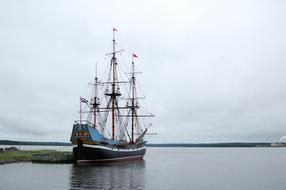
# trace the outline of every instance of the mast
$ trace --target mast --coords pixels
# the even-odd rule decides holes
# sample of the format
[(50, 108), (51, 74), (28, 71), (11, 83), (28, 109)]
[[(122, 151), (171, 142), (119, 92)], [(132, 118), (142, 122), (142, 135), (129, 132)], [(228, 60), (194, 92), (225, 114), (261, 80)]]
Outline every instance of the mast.
[(131, 80), (132, 96), (132, 100), (131, 98), (132, 104), (132, 109), (131, 107), (132, 114), (131, 123), (132, 121), (131, 126), (131, 142), (134, 143), (134, 123), (135, 125), (134, 118), (135, 120), (134, 116), (135, 118), (135, 75), (134, 66), (134, 62), (132, 59), (132, 75)]
[(96, 128), (96, 109), (98, 104), (97, 103), (97, 86), (98, 82), (97, 71), (97, 64), (96, 62), (95, 73), (96, 73), (95, 76), (95, 89), (93, 90), (95, 90), (94, 94), (95, 92), (94, 98), (94, 102), (93, 106), (94, 112), (93, 111), (94, 115), (94, 128)]
[(81, 103), (82, 105), (81, 96), (80, 99), (80, 127), (82, 123), (82, 108)]
[(111, 97), (112, 101), (112, 138), (114, 141), (115, 137), (115, 101), (116, 97), (115, 92), (115, 79), (116, 81), (115, 74), (116, 64), (116, 60), (115, 53), (116, 55), (115, 48), (115, 33), (116, 29), (114, 27), (113, 29), (113, 50), (112, 55), (113, 55), (111, 60), (112, 74), (112, 93)]
[[(107, 83), (110, 84), (111, 84), (111, 93), (105, 93), (106, 96), (110, 96), (111, 109), (112, 115), (112, 119), (111, 123), (112, 129), (112, 139), (115, 140), (115, 128), (116, 120), (115, 115), (117, 103), (117, 99), (116, 97), (121, 95), (119, 91), (119, 88), (116, 89), (117, 79), (117, 72), (116, 68), (117, 64), (116, 53), (122, 52), (123, 50), (116, 51), (115, 32), (117, 32), (117, 29), (113, 28), (113, 49), (112, 53), (105, 55), (112, 55), (111, 61), (111, 65), (110, 74), (111, 78), (110, 82)], [(108, 102), (107, 109), (109, 109), (109, 104)]]

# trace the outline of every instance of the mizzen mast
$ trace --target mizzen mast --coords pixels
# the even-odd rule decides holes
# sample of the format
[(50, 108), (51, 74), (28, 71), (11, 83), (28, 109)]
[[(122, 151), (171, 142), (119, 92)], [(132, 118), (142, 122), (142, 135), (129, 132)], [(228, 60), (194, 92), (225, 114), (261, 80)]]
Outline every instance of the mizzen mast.
[(131, 81), (132, 96), (131, 100), (132, 104), (131, 111), (132, 116), (131, 119), (131, 143), (134, 143), (134, 134), (135, 120), (134, 122), (135, 118), (135, 113), (136, 115), (135, 110), (135, 70), (134, 61), (133, 59), (135, 54), (133, 54), (132, 57), (132, 64)]

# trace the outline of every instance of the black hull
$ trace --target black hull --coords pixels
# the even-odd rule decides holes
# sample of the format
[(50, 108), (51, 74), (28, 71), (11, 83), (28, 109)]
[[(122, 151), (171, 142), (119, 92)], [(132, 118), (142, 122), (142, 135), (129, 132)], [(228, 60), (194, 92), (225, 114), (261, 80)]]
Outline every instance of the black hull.
[(142, 159), (145, 154), (146, 150), (144, 146), (143, 146), (139, 148), (111, 148), (107, 146), (101, 145), (83, 145), (81, 146), (77, 146), (73, 148), (73, 152), (77, 162), (112, 162), (116, 161), (135, 160)]

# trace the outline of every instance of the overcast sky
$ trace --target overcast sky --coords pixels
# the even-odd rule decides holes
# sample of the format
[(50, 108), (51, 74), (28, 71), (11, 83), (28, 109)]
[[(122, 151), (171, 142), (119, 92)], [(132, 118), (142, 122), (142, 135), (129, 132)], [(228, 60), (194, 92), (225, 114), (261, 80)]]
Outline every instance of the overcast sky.
[(94, 63), (98, 62), (100, 68), (105, 60), (105, 54), (111, 46), (113, 25), (118, 29), (117, 40), (120, 46), (125, 49), (124, 58), (128, 63), (132, 51), (138, 54), (137, 65), (144, 73), (139, 79), (146, 96), (146, 107), (156, 116), (153, 120), (152, 133), (157, 131), (158, 135), (146, 138), (151, 142), (218, 142), (241, 141), (276, 141), (286, 134), (286, 0), (247, 0), (243, 1), (217, 0), (183, 0), (176, 1), (155, 0), (89, 1), (55, 0), (44, 1), (0, 0), (0, 139), (47, 141), (69, 141), (73, 121), (78, 118), (78, 97), (88, 95), (87, 85), (94, 75)]

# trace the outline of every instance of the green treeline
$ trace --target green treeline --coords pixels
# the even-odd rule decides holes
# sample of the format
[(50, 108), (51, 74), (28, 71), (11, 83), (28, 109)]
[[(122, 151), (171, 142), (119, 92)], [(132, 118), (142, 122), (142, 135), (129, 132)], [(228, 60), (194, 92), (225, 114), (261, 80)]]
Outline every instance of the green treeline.
[[(260, 142), (255, 143), (251, 142), (231, 142), (229, 143), (159, 143), (161, 144), (147, 143), (146, 146), (149, 147), (270, 147), (272, 143)], [(50, 146), (71, 146), (72, 144), (68, 142), (41, 142), (21, 141), (1, 140), (0, 141), (0, 145), (31, 145)]]
[(150, 147), (270, 147), (271, 145), (271, 143), (255, 143), (237, 142), (233, 142), (229, 143), (194, 143), (196, 144), (190, 143), (173, 143), (155, 144), (148, 144), (145, 146)]

